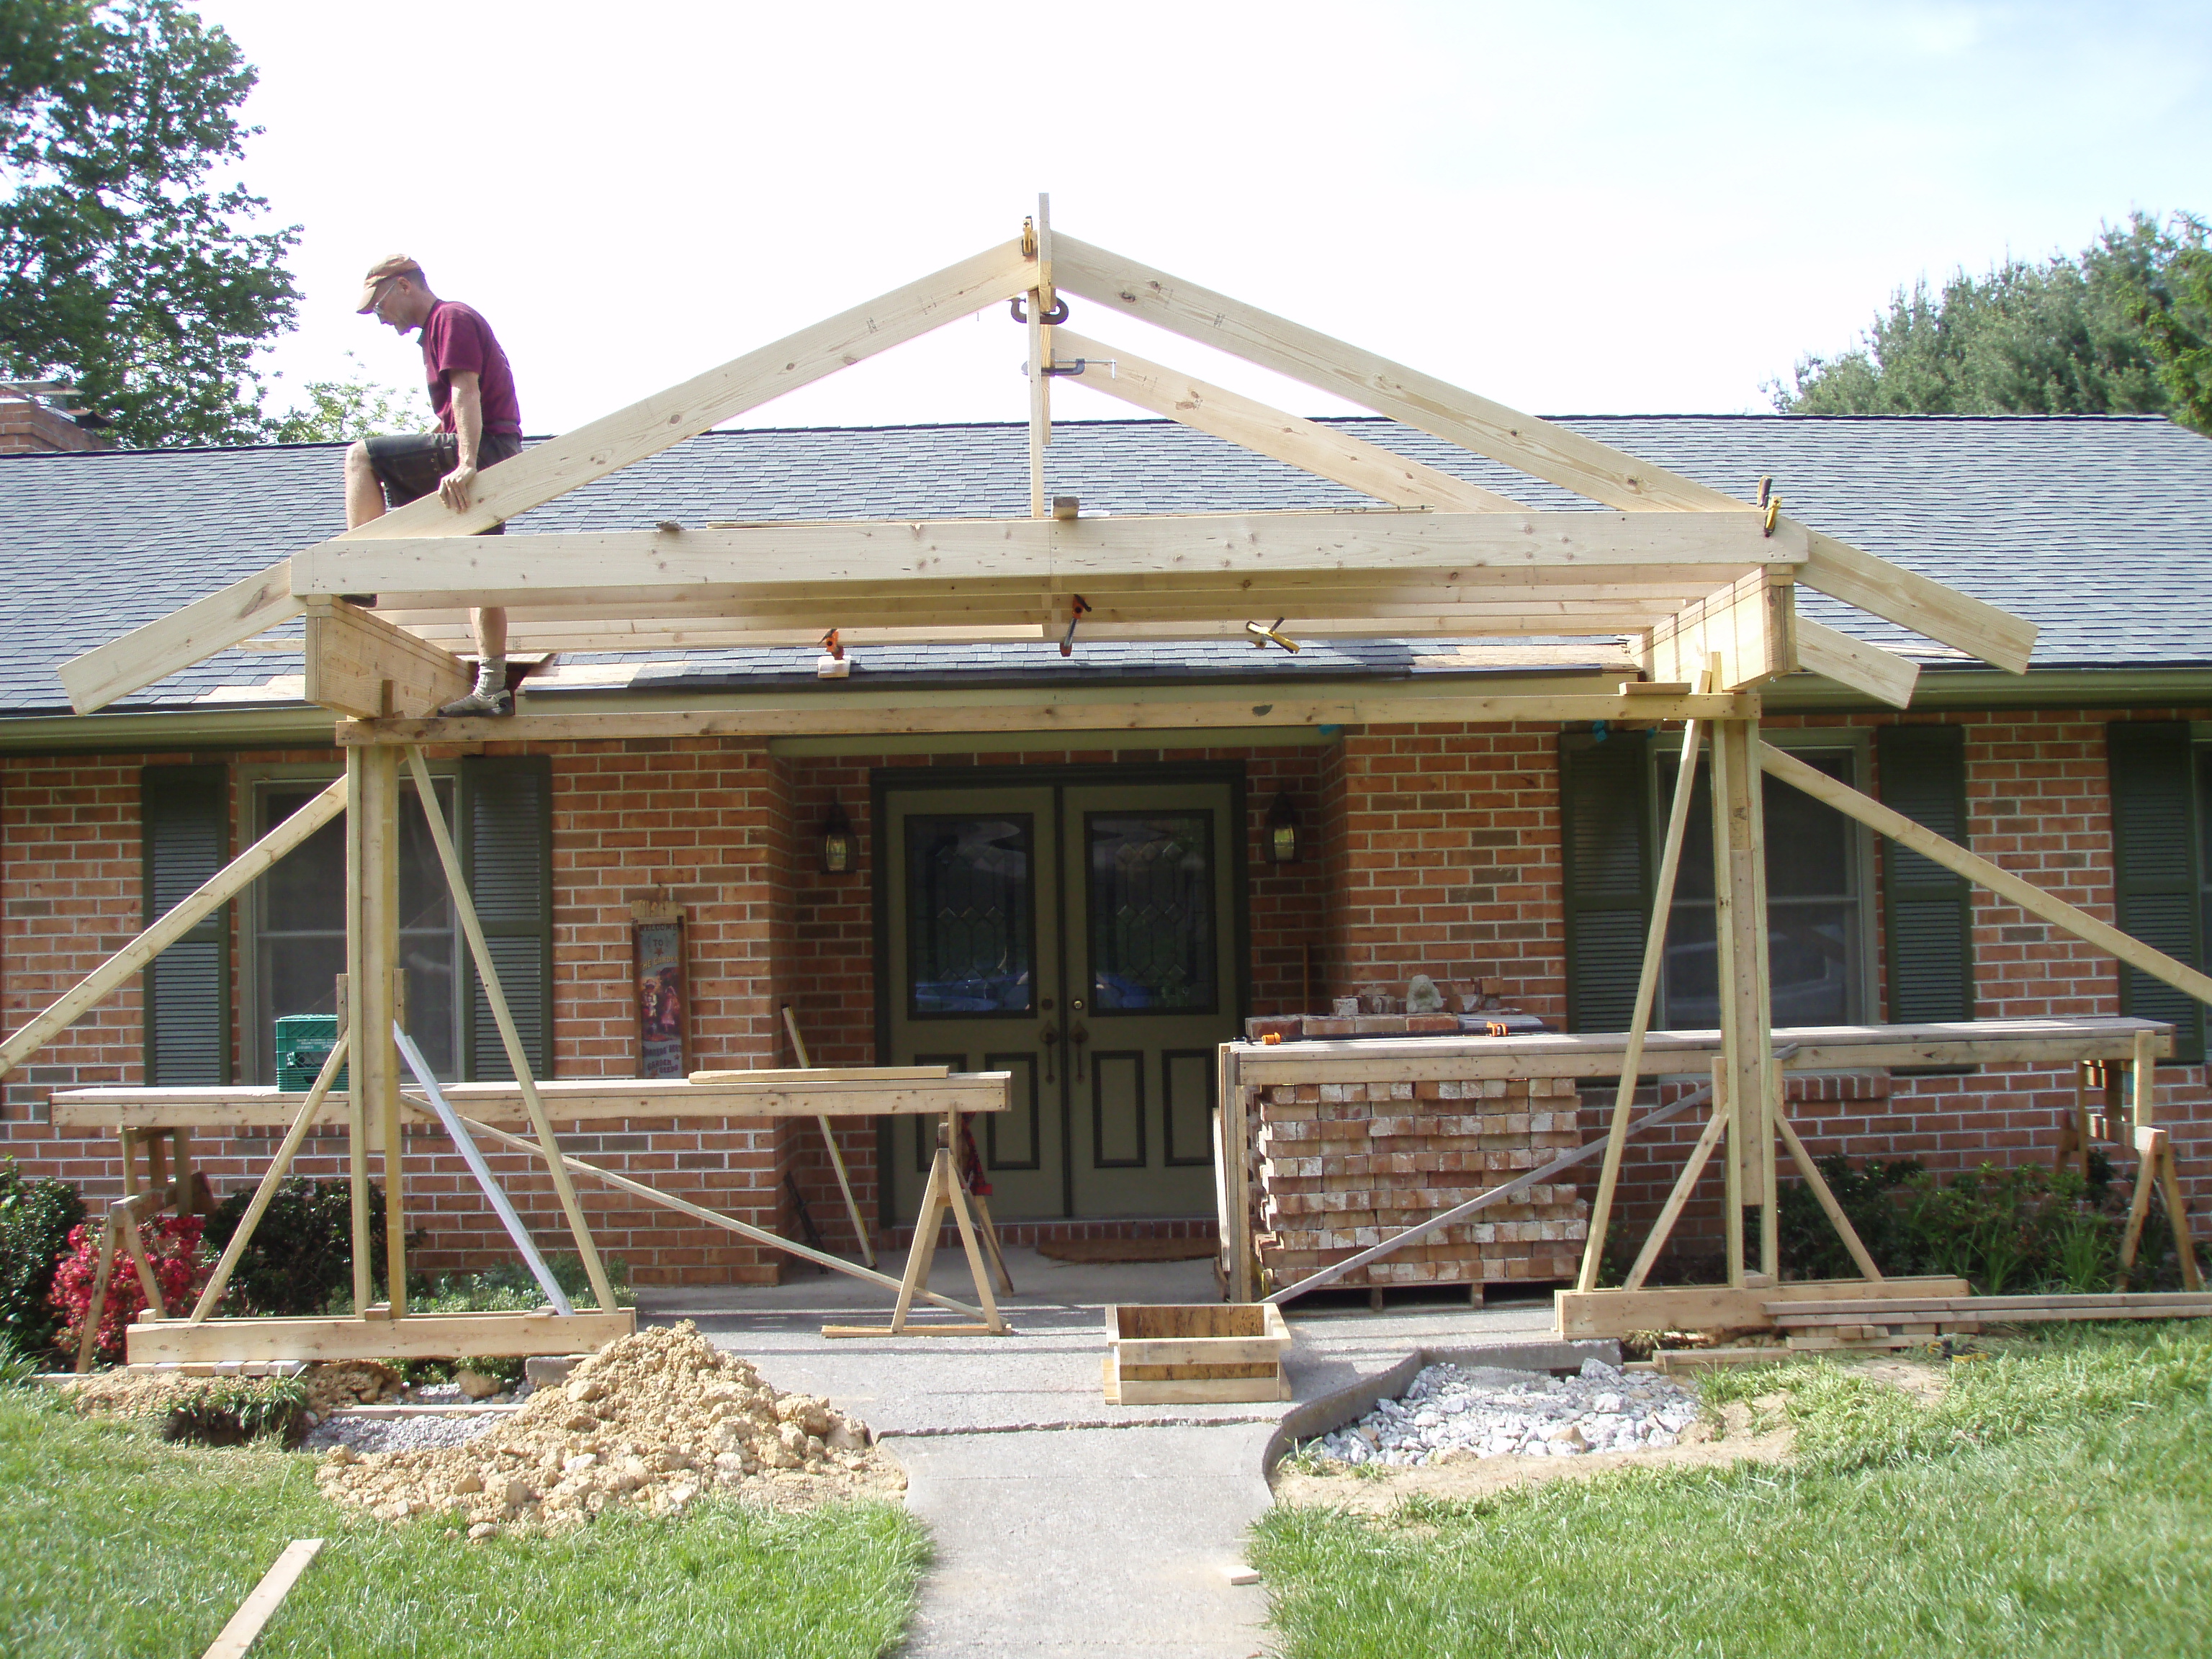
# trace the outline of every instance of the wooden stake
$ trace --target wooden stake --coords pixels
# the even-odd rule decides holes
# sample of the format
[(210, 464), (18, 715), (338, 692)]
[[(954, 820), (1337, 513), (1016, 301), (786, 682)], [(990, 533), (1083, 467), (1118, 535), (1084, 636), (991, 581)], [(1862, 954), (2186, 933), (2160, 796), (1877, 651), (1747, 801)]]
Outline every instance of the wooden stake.
[(1785, 1103), (1778, 1103), (1774, 1122), (1797, 1166), (1863, 1275), (1870, 1280), (1881, 1280), (1882, 1275), (1788, 1117)]
[(1694, 720), (1686, 725), (1680, 760), (1663, 845), (1626, 1047), (1623, 1058), (1607, 1149), (1591, 1214), (1577, 1285), (1583, 1291), (1595, 1289), (1646, 1036), (1663, 963), (1665, 939), (1698, 764), (1701, 730)]
[(427, 767), (418, 747), (409, 745), (407, 754), (417, 795), (441, 864), (454, 907), (477, 966), (479, 979), (548, 1166), (550, 1175), (600, 1310), (611, 1312), (615, 1308), (614, 1291), (582, 1212), (500, 981)]
[(349, 1048), (349, 1033), (341, 1032), (322, 1066), (299, 1111), (260, 1182), (189, 1319), (189, 1323), (204, 1323), (214, 1309), (299, 1149), (315, 1121), (339, 1071), (343, 1067)]
[(102, 1224), (100, 1249), (93, 1287), (78, 1346), (76, 1369), (80, 1375), (88, 1372), (96, 1346), (98, 1327), (104, 1310), (106, 1293), (112, 1273), (117, 1230), (112, 1217)]

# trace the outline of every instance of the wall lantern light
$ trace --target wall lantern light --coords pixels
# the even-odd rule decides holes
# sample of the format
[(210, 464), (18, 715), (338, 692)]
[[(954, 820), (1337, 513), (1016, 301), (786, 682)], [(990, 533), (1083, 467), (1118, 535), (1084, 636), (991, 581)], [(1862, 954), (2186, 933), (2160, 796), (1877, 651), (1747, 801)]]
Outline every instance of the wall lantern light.
[(1287, 792), (1279, 792), (1265, 819), (1266, 856), (1272, 864), (1285, 865), (1298, 862), (1302, 854), (1300, 825), (1297, 812)]
[(853, 865), (854, 840), (851, 824), (842, 806), (833, 800), (823, 822), (822, 832), (822, 868), (829, 875), (841, 875), (849, 872)]

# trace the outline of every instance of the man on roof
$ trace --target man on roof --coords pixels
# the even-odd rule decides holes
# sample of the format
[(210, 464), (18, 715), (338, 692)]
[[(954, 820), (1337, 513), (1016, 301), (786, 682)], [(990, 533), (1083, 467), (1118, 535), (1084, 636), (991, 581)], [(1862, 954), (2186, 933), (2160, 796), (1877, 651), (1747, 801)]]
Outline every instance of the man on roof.
[[(441, 426), (438, 432), (372, 437), (352, 444), (346, 456), (345, 500), (349, 530), (434, 492), (454, 512), (466, 511), (478, 473), (520, 453), (522, 432), (512, 369), (488, 323), (474, 308), (435, 296), (413, 258), (393, 255), (368, 270), (358, 310), (402, 333), (418, 329), (429, 397)], [(506, 684), (506, 612), (486, 607), (471, 611), (479, 663), (474, 690), (441, 711), (450, 716), (508, 714), (514, 706)], [(482, 533), (503, 534), (503, 522)]]

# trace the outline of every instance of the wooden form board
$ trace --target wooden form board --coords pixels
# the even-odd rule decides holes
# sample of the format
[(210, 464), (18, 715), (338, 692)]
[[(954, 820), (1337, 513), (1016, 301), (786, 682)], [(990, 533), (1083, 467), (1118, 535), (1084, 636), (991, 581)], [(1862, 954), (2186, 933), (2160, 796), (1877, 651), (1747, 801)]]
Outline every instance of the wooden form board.
[(525, 696), (521, 713), (498, 719), (340, 722), (336, 735), (343, 745), (397, 742), (556, 741), (656, 737), (752, 737), (1056, 731), (1168, 731), (1213, 726), (1313, 727), (1328, 726), (1699, 719), (1726, 718), (1756, 711), (1756, 699), (1728, 696), (1630, 696), (1588, 692), (1486, 696), (1416, 696), (1359, 693), (1349, 696), (1217, 697), (1157, 703), (1039, 691), (1019, 701), (951, 704), (890, 703), (867, 694), (837, 691), (793, 702), (767, 702), (716, 710), (564, 714), (537, 713)]
[(1717, 659), (1717, 691), (1733, 692), (1753, 689), (1797, 668), (1792, 588), (1784, 574), (1768, 568), (1749, 573), (1704, 598), (1686, 604), (1648, 633), (1642, 653), (1644, 672), (1654, 682), (1692, 683)]
[[(1616, 1076), (1627, 1044), (1626, 1033), (1593, 1033), (1480, 1038), (1404, 1038), (1232, 1046), (1239, 1080), (1247, 1085), (1596, 1077)], [(2172, 1054), (2172, 1025), (2139, 1019), (2083, 1018), (1942, 1023), (1912, 1025), (1775, 1028), (1772, 1044), (1796, 1048), (1784, 1065), (1790, 1070), (1815, 1071), (1980, 1065), (2043, 1066), (2130, 1058), (2138, 1034), (2149, 1035), (2160, 1056)], [(1651, 1031), (1644, 1041), (1642, 1070), (1647, 1075), (1705, 1073), (1723, 1046), (1719, 1031)]]
[[(678, 1079), (548, 1079), (537, 1085), (549, 1115), (558, 1121), (597, 1121), (613, 1119), (910, 1115), (998, 1111), (1007, 1109), (1009, 1073), (963, 1073), (933, 1079), (841, 1079), (827, 1068), (799, 1076), (784, 1073), (776, 1081), (697, 1083)], [(103, 1088), (58, 1091), (51, 1101), (54, 1122), (83, 1128), (282, 1127), (291, 1123), (306, 1096), (267, 1087), (209, 1086), (194, 1088)], [(520, 1090), (514, 1083), (461, 1083), (441, 1087), (450, 1103), (469, 1117), (498, 1124), (528, 1121)], [(319, 1127), (345, 1123), (351, 1106), (347, 1092), (330, 1092), (316, 1121)]]
[(1844, 1297), (1869, 1300), (1894, 1297), (1964, 1297), (1972, 1291), (1966, 1279), (1954, 1277), (1918, 1277), (1879, 1280), (1812, 1280), (1767, 1285), (1679, 1286), (1638, 1290), (1559, 1291), (1554, 1293), (1558, 1332), (1564, 1340), (1618, 1338), (1639, 1331), (1656, 1329), (1755, 1329), (1771, 1325), (1769, 1304), (1832, 1300)]
[(474, 678), (456, 655), (356, 605), (332, 599), (307, 601), (304, 695), (307, 700), (343, 714), (362, 718), (427, 716), (469, 692)]
[(635, 1315), (629, 1309), (561, 1315), (547, 1312), (415, 1315), (403, 1317), (253, 1318), (210, 1319), (195, 1325), (180, 1319), (134, 1322), (126, 1333), (126, 1358), (129, 1364), (529, 1356), (591, 1352), (635, 1331)]

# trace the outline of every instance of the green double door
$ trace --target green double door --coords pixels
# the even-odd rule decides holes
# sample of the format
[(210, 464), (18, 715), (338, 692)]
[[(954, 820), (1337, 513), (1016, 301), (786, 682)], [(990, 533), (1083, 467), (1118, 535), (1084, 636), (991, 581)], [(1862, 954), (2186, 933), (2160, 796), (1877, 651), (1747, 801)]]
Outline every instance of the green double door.
[[(1012, 1109), (973, 1121), (1000, 1218), (1212, 1214), (1215, 1204), (1211, 1131), (1217, 1046), (1238, 1030), (1240, 833), (1231, 782), (1043, 783), (887, 790), (877, 844), (886, 877), (879, 921), (887, 934), (888, 1062), (1011, 1072)], [(897, 1219), (915, 1214), (935, 1138), (933, 1121), (892, 1119), (890, 1199)]]

